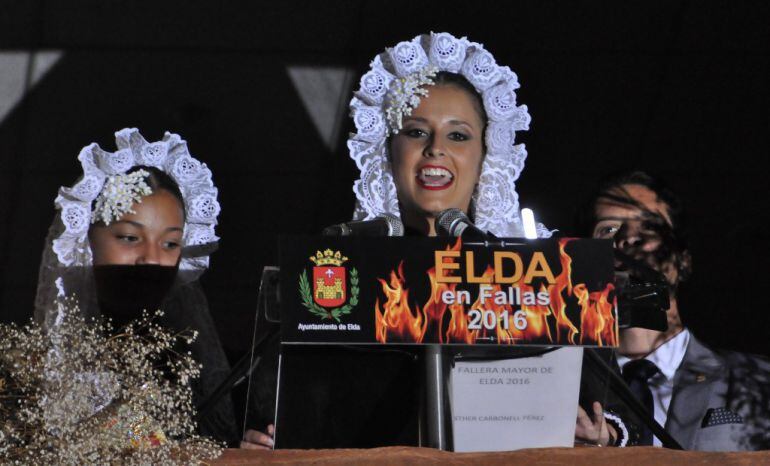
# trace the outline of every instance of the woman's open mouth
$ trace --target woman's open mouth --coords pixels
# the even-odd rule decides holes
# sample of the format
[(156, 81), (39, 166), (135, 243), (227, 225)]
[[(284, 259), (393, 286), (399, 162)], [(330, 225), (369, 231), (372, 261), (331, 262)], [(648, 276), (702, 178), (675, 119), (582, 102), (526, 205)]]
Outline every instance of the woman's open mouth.
[(441, 190), (446, 189), (452, 185), (454, 178), (453, 174), (447, 169), (443, 167), (430, 165), (426, 165), (419, 169), (416, 178), (418, 185), (425, 189), (432, 190)]

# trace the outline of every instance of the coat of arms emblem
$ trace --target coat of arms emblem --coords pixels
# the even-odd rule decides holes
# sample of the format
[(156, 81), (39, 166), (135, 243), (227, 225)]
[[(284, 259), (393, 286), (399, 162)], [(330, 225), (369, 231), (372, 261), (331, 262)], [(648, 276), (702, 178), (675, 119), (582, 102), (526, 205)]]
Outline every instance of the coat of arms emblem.
[(359, 289), (358, 284), (358, 274), (355, 268), (350, 269), (350, 297), (348, 291), (348, 269), (342, 265), (349, 259), (339, 252), (327, 249), (323, 252), (319, 251), (309, 259), (315, 264), (312, 271), (312, 291), (308, 278), (307, 271), (300, 274), (299, 283), (303, 306), (313, 313), (324, 319), (333, 319), (340, 322), (340, 316), (350, 313), (353, 308), (358, 302)]

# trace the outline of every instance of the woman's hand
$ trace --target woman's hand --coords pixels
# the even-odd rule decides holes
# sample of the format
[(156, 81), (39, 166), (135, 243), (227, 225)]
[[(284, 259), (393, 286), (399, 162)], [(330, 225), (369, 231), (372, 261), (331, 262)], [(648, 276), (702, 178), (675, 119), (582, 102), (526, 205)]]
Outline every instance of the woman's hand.
[(614, 445), (614, 439), (617, 439), (617, 433), (612, 425), (608, 424), (604, 418), (602, 406), (599, 402), (594, 402), (592, 406), (593, 410), (593, 418), (587, 414), (583, 408), (578, 406), (575, 435), (576, 444), (586, 444), (602, 446)]
[(248, 449), (267, 450), (273, 449), (274, 445), (273, 437), (274, 435), (274, 425), (267, 425), (266, 432), (265, 433), (250, 429), (246, 431), (243, 440), (241, 441), (240, 448)]

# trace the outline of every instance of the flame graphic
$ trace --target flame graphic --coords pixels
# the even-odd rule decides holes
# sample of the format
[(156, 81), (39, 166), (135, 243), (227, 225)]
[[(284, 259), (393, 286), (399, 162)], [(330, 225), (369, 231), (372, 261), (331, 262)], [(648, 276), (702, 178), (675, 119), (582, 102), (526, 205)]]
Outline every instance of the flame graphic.
[(403, 286), (404, 282), (403, 273), (403, 261), (396, 271), (391, 271), (389, 283), (379, 279), (386, 297), (385, 312), (380, 313), (379, 298), (375, 301), (375, 324), (377, 340), (383, 342), (389, 341), (394, 342), (408, 342), (421, 343), (426, 329), (426, 319), (418, 307), (413, 313), (408, 304), (408, 291)]
[[(456, 292), (456, 283), (437, 283), (434, 267), (426, 271), (431, 285), (431, 295), (421, 308), (417, 303), (410, 307), (403, 271), (403, 260), (391, 274), (388, 281), (379, 279), (385, 299), (381, 305), (379, 297), (375, 304), (375, 328), (377, 341), (384, 343), (446, 343), (469, 344), (484, 342), (512, 345), (521, 342), (549, 344), (555, 343), (606, 346), (617, 346), (618, 325), (614, 311), (615, 306), (614, 287), (610, 282), (602, 291), (590, 292), (584, 284), (573, 285), (571, 276), (572, 270), (572, 260), (565, 250), (566, 246), (573, 239), (560, 239), (559, 244), (559, 255), (561, 271), (553, 284), (540, 286), (536, 291), (532, 286), (521, 283), (517, 285), (522, 295), (527, 292), (546, 291), (550, 297), (550, 305), (526, 305), (496, 304), (491, 296), (483, 300), (480, 295), (472, 305), (446, 304), (440, 298), (445, 291)], [(498, 323), (492, 331), (483, 326), (479, 329), (469, 330), (470, 317), (469, 312), (473, 310), (491, 310), (495, 315)], [(520, 309), (526, 317), (526, 328), (519, 330), (515, 324), (514, 312)], [(567, 314), (570, 306), (579, 309), (580, 329), (576, 327)], [(482, 276), (490, 282), (494, 276), (494, 269), (488, 266)], [(492, 284), (490, 296), (503, 289), (500, 285)], [(460, 239), (449, 250), (458, 251), (462, 248)], [(509, 325), (500, 324), (506, 315)]]

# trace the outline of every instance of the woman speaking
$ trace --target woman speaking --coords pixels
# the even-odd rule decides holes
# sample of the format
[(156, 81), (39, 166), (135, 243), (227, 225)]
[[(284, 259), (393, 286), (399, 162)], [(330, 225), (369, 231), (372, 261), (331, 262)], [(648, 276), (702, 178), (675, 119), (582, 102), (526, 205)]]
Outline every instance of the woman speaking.
[[(516, 74), (507, 67), (497, 65), (493, 57), (482, 45), (444, 33), (429, 33), (398, 44), (375, 57), (368, 72), (363, 75), (350, 105), (356, 131), (347, 142), (350, 154), (361, 173), (353, 188), (356, 198), (354, 220), (370, 220), (382, 216), (399, 217), (407, 235), (436, 236), (436, 217), (448, 208), (460, 209), (481, 229), (502, 237), (522, 237), (523, 229), (515, 183), (523, 168), (526, 152), (523, 145), (515, 143), (515, 132), (528, 129), (530, 119), (526, 106), (517, 106), (515, 91), (519, 86)], [(334, 433), (320, 427), (335, 412), (329, 399), (339, 395), (329, 385), (317, 380), (305, 380), (303, 387), (308, 407), (308, 425), (315, 430), (315, 447), (368, 446), (404, 443), (415, 440), (416, 422), (412, 410), (418, 402), (414, 387), (419, 374), (413, 352), (369, 352), (358, 358), (364, 350), (340, 349), (289, 350), (285, 349), (281, 369), (289, 372), (292, 356), (306, 367), (335, 363), (348, 366), (346, 379), (358, 386), (358, 392), (378, 393), (378, 387), (388, 387), (388, 397), (402, 403), (385, 403), (376, 408), (359, 407), (346, 425), (333, 425)], [(268, 448), (272, 446), (273, 425), (267, 425), (263, 431), (248, 430), (242, 443), (244, 448)], [(539, 224), (539, 236), (550, 236), (550, 232)], [(350, 442), (351, 435), (361, 440)]]

